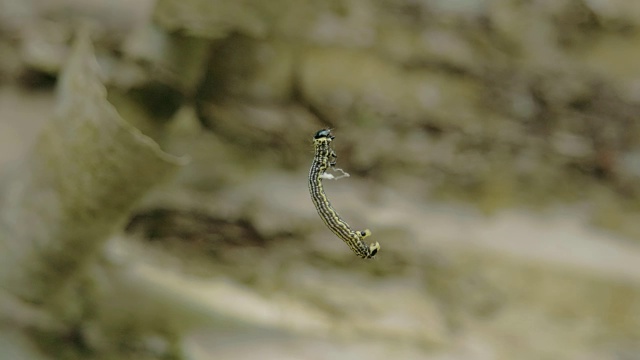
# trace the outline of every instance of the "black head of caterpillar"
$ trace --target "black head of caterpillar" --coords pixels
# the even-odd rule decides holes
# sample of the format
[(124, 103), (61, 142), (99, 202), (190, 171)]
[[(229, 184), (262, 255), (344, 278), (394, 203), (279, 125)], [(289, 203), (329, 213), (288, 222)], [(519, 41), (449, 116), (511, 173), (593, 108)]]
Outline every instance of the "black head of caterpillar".
[[(355, 254), (363, 258), (371, 258), (375, 256), (381, 247), (378, 242), (367, 245), (363, 240), (372, 234), (368, 229), (363, 231), (354, 231), (341, 217), (332, 206), (325, 193), (322, 184), (322, 179), (337, 179), (349, 175), (340, 169), (335, 167), (337, 156), (331, 145), (334, 138), (330, 129), (322, 129), (314, 135), (315, 156), (309, 174), (309, 188), (312, 200), (322, 220), (333, 233), (344, 241)], [(342, 176), (336, 177), (326, 171), (330, 168), (343, 173)]]
[(331, 140), (332, 140), (336, 137), (331, 134), (331, 129), (321, 129), (323, 130), (319, 130), (314, 136), (314, 139), (327, 138)]

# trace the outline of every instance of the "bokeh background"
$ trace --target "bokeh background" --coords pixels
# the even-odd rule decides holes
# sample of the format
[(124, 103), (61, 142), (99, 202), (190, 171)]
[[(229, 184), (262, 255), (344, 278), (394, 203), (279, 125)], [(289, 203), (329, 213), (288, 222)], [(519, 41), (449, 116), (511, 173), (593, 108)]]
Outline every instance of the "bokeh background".
[[(422, 359), (445, 360), (525, 359), (640, 360), (640, 121), (640, 3), (626, 0), (271, 0), (0, 0), (0, 359)], [(339, 166), (352, 175), (324, 186), (335, 207), (357, 229), (370, 228), (382, 248), (375, 260), (362, 261), (324, 227), (308, 197), (307, 174), (313, 154), (311, 135), (327, 126), (333, 129)]]

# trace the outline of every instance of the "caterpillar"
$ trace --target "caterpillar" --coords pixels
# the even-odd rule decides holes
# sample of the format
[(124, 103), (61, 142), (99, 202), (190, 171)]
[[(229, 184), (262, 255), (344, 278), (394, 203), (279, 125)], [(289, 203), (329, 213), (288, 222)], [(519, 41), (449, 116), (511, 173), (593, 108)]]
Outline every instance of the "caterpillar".
[[(363, 240), (371, 235), (371, 231), (368, 229), (361, 231), (355, 231), (344, 221), (332, 206), (324, 191), (322, 183), (322, 179), (336, 179), (349, 176), (349, 174), (335, 167), (337, 158), (337, 155), (330, 145), (335, 137), (331, 133), (331, 129), (324, 129), (317, 132), (314, 136), (313, 141), (315, 149), (315, 153), (309, 174), (309, 189), (312, 201), (319, 215), (329, 229), (337, 236), (343, 240), (356, 255), (366, 259), (373, 258), (379, 250), (380, 246), (378, 242), (367, 245)], [(337, 177), (326, 172), (330, 168), (343, 174)]]

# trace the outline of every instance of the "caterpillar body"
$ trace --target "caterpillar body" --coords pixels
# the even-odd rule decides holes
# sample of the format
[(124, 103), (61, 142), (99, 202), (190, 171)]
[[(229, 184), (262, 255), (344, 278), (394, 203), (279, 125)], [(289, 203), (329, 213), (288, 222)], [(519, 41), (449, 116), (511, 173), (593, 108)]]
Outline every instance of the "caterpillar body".
[(329, 229), (337, 236), (343, 240), (356, 255), (366, 259), (373, 258), (379, 250), (380, 246), (378, 242), (367, 245), (363, 240), (371, 235), (371, 231), (368, 229), (360, 231), (353, 230), (341, 217), (332, 206), (324, 191), (322, 183), (322, 179), (338, 179), (326, 171), (330, 168), (343, 173), (340, 177), (350, 176), (340, 169), (335, 168), (337, 155), (330, 145), (335, 137), (331, 134), (330, 129), (323, 129), (316, 133), (313, 140), (315, 149), (315, 153), (309, 174), (309, 189), (311, 197), (319, 215)]

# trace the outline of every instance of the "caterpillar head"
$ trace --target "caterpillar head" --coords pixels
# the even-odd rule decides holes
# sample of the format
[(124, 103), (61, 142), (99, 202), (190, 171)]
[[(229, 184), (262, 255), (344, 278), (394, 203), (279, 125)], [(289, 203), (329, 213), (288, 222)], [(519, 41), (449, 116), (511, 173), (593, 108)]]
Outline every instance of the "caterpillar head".
[(314, 136), (314, 140), (325, 138), (332, 140), (335, 138), (331, 133), (331, 129), (323, 129), (316, 132), (316, 134)]

